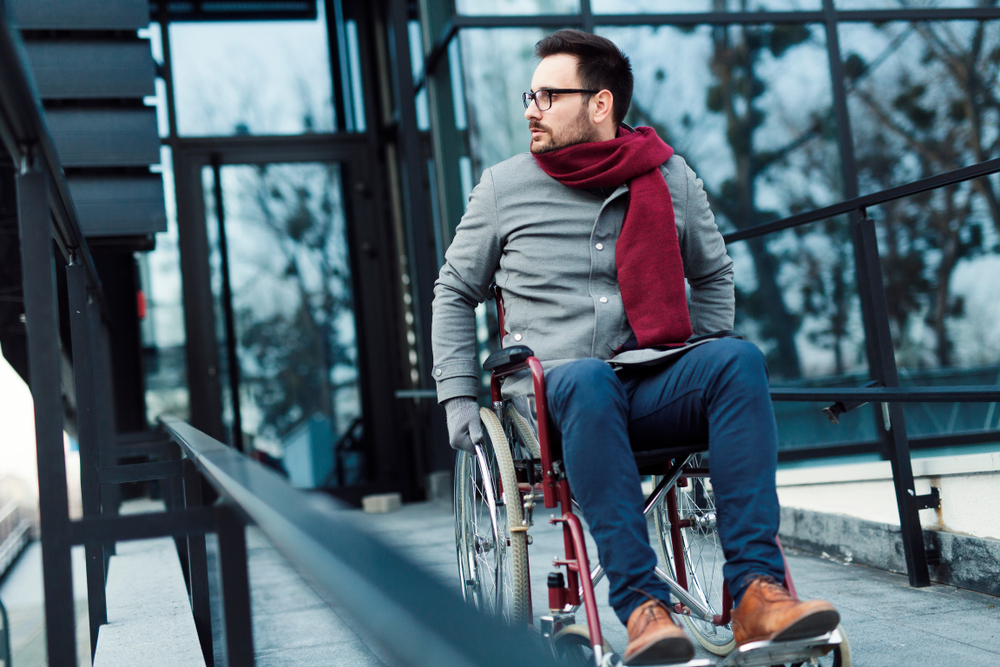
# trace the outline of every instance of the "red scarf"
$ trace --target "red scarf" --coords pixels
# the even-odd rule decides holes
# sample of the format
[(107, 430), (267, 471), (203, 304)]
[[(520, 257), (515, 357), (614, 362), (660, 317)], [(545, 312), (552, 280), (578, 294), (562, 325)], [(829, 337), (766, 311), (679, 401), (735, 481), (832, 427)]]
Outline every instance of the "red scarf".
[(629, 133), (621, 128), (616, 139), (574, 145), (534, 156), (543, 171), (567, 187), (581, 189), (617, 187), (628, 181), (630, 198), (616, 248), (616, 266), (623, 303), (630, 324), (636, 336), (638, 348), (682, 345), (692, 334), (686, 296), (683, 267), (671, 197), (659, 167), (671, 157), (673, 150), (658, 137), (652, 128), (640, 127)]

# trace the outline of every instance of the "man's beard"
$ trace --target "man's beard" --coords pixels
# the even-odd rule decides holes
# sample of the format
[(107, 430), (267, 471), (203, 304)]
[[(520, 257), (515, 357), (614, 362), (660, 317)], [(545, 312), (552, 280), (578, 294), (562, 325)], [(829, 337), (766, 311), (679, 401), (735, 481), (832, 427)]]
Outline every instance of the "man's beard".
[(537, 128), (547, 132), (549, 139), (547, 143), (532, 140), (529, 147), (531, 152), (535, 154), (542, 154), (570, 146), (599, 140), (599, 134), (597, 128), (589, 122), (587, 105), (582, 105), (581, 111), (570, 125), (564, 129), (560, 136), (554, 136), (550, 128), (534, 121), (529, 122), (529, 129)]

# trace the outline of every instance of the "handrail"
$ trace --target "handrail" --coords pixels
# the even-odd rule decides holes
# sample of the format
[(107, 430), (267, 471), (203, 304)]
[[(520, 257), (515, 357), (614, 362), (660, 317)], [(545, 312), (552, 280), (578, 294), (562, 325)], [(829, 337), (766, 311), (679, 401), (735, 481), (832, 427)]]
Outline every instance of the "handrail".
[(240, 515), (257, 526), (277, 548), (331, 602), (336, 601), (402, 665), (547, 665), (556, 664), (539, 643), (532, 641), (526, 629), (512, 627), (470, 609), (456, 592), (363, 529), (356, 517), (342, 510), (330, 497), (304, 494), (275, 472), (178, 419), (162, 416), (159, 422), (224, 501), (234, 505)]
[(1000, 157), (980, 163), (852, 199), (832, 205), (743, 229), (724, 235), (724, 239), (727, 244), (795, 227), (878, 205), (935, 189), (1000, 172)]
[(88, 284), (97, 294), (103, 309), (104, 305), (100, 281), (81, 228), (60, 161), (41, 111), (39, 98), (21, 39), (0, 10), (0, 142), (22, 174), (33, 168), (47, 174), (52, 185), (49, 192), (49, 203), (54, 222), (54, 239), (67, 260), (81, 261), (86, 269)]

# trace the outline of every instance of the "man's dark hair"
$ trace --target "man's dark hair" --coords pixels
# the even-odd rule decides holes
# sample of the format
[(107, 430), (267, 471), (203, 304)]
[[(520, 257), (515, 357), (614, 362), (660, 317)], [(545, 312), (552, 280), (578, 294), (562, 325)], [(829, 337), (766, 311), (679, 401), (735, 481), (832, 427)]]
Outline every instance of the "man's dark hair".
[[(617, 124), (621, 124), (630, 106), (633, 89), (633, 77), (629, 60), (614, 43), (607, 39), (590, 33), (572, 29), (563, 29), (545, 37), (535, 45), (535, 55), (542, 59), (553, 55), (564, 54), (575, 56), (578, 61), (577, 71), (583, 87), (596, 90), (608, 89), (613, 97), (612, 119)], [(589, 102), (591, 95), (584, 95), (585, 102)]]

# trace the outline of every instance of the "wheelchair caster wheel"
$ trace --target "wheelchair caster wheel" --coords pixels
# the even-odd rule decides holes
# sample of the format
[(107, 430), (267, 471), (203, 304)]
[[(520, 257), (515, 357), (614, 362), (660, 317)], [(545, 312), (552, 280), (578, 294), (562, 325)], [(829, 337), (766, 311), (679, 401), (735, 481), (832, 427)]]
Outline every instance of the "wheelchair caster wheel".
[[(596, 663), (588, 629), (585, 625), (576, 624), (565, 627), (552, 638), (552, 647), (558, 662), (569, 667), (595, 667)], [(604, 639), (601, 666), (614, 667), (622, 665), (621, 661), (608, 642)]]

